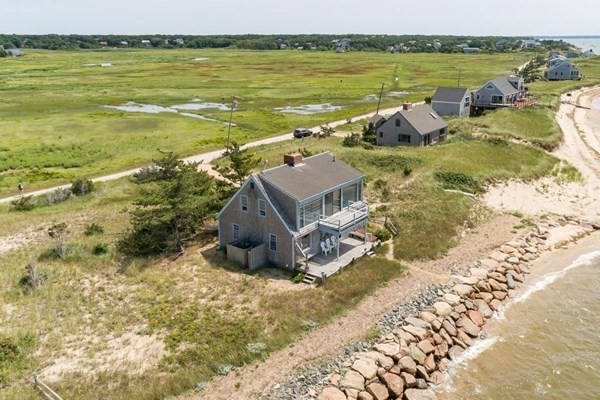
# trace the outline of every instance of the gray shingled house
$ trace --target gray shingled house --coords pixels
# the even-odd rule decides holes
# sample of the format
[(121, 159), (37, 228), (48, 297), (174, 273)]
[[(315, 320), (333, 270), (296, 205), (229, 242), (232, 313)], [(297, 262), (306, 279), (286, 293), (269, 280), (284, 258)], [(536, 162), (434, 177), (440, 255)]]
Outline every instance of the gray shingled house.
[(253, 269), (266, 264), (293, 270), (298, 265), (308, 265), (309, 259), (327, 250), (326, 242), (339, 244), (326, 253), (332, 259), (340, 258), (340, 246), (347, 251), (348, 245), (341, 246), (351, 233), (361, 228), (366, 239), (366, 225), (369, 215), (368, 207), (363, 198), (363, 173), (335, 158), (331, 153), (323, 153), (305, 158), (298, 154), (285, 155), (283, 165), (257, 173), (252, 174), (217, 215), (219, 232), (219, 246), (227, 249), (227, 258)]
[(431, 106), (436, 113), (441, 116), (470, 116), (470, 108), (471, 94), (469, 90), (465, 88), (438, 87), (431, 101)]
[(577, 80), (581, 79), (580, 70), (576, 67), (567, 59), (555, 58), (548, 63), (548, 69), (545, 73), (545, 77), (549, 80)]
[(491, 80), (486, 83), (474, 93), (474, 97), (472, 102), (474, 106), (485, 109), (486, 108), (494, 108), (514, 105), (516, 102), (525, 98), (524, 78), (516, 76), (508, 76), (506, 77), (499, 77)]
[(445, 139), (447, 134), (447, 123), (428, 105), (420, 105), (413, 107), (409, 104), (405, 104), (402, 110), (397, 112), (393, 115), (377, 129), (377, 145), (386, 146), (425, 146), (434, 144)]

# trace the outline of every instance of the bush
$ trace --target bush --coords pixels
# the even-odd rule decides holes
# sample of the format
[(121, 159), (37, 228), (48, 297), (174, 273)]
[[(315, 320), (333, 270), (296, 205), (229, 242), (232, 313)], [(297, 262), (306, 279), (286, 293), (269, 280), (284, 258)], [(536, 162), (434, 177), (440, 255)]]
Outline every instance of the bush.
[(46, 204), (49, 205), (53, 205), (61, 203), (67, 201), (70, 197), (73, 191), (67, 188), (58, 188), (53, 191), (47, 194), (46, 197)]
[(39, 288), (47, 279), (47, 275), (39, 273), (35, 265), (30, 263), (26, 267), (26, 274), (20, 279), (19, 284), (25, 292), (32, 292)]
[(75, 196), (83, 196), (90, 193), (94, 190), (94, 185), (92, 181), (86, 178), (79, 178), (72, 182), (71, 191)]
[(424, 102), (427, 104), (431, 104), (432, 100), (432, 97), (431, 96), (427, 96), (424, 98)]
[(378, 240), (382, 241), (380, 242), (385, 242), (392, 238), (391, 234), (387, 228), (379, 228), (374, 233)]
[(409, 176), (412, 172), (412, 168), (409, 166), (405, 166), (403, 170), (404, 177), (405, 176)]
[(300, 283), (304, 280), (305, 276), (305, 274), (303, 273), (298, 273), (298, 274), (291, 278), (291, 281), (296, 284)]
[(92, 252), (93, 255), (100, 255), (108, 253), (108, 244), (104, 243), (98, 243), (93, 247)]
[(87, 224), (84, 229), (84, 235), (87, 236), (91, 236), (104, 233), (104, 229), (101, 225), (94, 223), (90, 223), (92, 224)]
[(10, 211), (17, 211), (21, 212), (33, 210), (38, 205), (33, 196), (27, 196), (25, 197), (20, 197), (19, 199), (13, 200), (9, 203), (11, 204)]
[(441, 184), (444, 189), (455, 190), (461, 191), (475, 194), (483, 192), (483, 189), (475, 178), (472, 177), (463, 173), (455, 172), (442, 171), (438, 171), (434, 173), (434, 178)]
[(346, 135), (342, 141), (342, 145), (345, 147), (355, 147), (361, 145), (361, 138), (360, 134), (356, 133), (351, 133), (350, 135)]
[(369, 142), (363, 141), (361, 144), (362, 148), (366, 150), (374, 150), (375, 148), (375, 146)]

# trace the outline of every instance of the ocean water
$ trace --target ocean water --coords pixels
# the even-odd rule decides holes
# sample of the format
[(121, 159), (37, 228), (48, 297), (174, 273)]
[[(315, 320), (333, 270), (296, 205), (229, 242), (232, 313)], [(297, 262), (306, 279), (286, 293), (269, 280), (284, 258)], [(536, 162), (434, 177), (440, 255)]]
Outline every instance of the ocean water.
[[(584, 51), (591, 49), (596, 55), (600, 54), (600, 36), (590, 36), (588, 37), (552, 37), (548, 39), (557, 40), (562, 40), (582, 49)], [(544, 39), (543, 37), (539, 39)]]
[(600, 400), (600, 243), (597, 248), (555, 271), (540, 276), (528, 287), (492, 322), (488, 337), (466, 352), (462, 360), (452, 366), (452, 372), (443, 388), (438, 391), (438, 399), (446, 400)]

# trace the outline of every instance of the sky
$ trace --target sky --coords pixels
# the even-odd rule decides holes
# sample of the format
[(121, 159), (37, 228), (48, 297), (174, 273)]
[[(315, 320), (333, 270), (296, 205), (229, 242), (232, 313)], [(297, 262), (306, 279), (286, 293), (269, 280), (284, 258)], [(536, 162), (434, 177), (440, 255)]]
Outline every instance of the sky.
[(484, 35), (514, 36), (527, 35), (600, 35), (600, 0), (522, 0), (518, 2), (462, 0), (342, 0), (299, 0), (295, 1), (273, 0), (93, 0), (0, 0), (0, 33), (37, 34), (196, 34), (200, 35), (221, 34), (269, 34), (284, 33), (295, 34), (308, 33), (341, 34), (348, 33), (383, 34)]

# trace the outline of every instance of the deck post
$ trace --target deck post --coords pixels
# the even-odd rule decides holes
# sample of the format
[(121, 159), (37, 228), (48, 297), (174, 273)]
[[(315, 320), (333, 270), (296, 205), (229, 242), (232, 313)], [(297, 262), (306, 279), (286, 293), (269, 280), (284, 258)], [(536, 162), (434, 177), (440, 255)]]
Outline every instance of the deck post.
[(336, 246), (337, 253), (336, 256), (336, 261), (340, 260), (339, 259), (339, 255), (340, 241), (340, 236), (338, 233), (337, 238), (339, 240), (336, 240), (337, 245)]
[(364, 239), (363, 237), (364, 242), (362, 242), (366, 244), (367, 240), (367, 223), (365, 220), (364, 227)]

